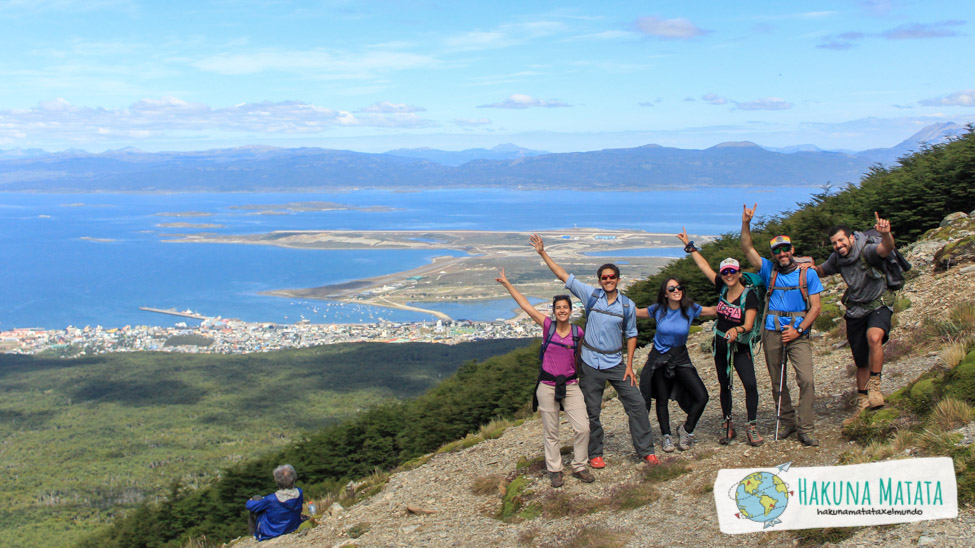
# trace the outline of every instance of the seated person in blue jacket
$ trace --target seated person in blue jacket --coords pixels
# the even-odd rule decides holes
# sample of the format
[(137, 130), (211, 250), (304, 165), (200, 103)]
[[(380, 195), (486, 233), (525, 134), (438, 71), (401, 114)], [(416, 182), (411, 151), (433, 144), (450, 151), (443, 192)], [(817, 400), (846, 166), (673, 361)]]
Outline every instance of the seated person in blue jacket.
[(303, 493), (300, 488), (295, 487), (296, 473), (294, 467), (289, 464), (284, 464), (274, 469), (273, 476), (278, 488), (276, 492), (263, 497), (257, 496), (246, 502), (246, 507), (250, 512), (248, 523), (249, 533), (254, 535), (257, 540), (262, 541), (292, 532), (298, 529), (302, 521)]

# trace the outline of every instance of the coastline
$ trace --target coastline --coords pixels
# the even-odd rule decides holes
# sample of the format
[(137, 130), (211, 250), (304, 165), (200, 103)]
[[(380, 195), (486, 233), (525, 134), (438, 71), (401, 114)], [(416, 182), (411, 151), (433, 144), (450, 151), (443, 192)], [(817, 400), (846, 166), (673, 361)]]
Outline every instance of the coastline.
[[(517, 279), (525, 294), (543, 300), (561, 288), (552, 283), (552, 274), (539, 259), (522, 232), (469, 230), (435, 231), (313, 231), (305, 230), (227, 237), (197, 236), (185, 237), (177, 242), (259, 244), (308, 249), (461, 249), (465, 256), (434, 256), (429, 264), (407, 270), (310, 288), (291, 288), (263, 291), (261, 295), (361, 304), (421, 312), (445, 320), (451, 319), (447, 313), (415, 305), (423, 302), (489, 300), (509, 297), (494, 281), (498, 269), (503, 268)], [(665, 240), (672, 235), (644, 231), (575, 228), (564, 230), (539, 232), (547, 243), (546, 248), (559, 263), (585, 273), (598, 262), (616, 260), (625, 265), (629, 279), (638, 279), (651, 274), (675, 259), (671, 257), (631, 256), (626, 252), (633, 249), (674, 247)], [(694, 236), (705, 242), (710, 237)], [(588, 254), (599, 251), (599, 258)]]

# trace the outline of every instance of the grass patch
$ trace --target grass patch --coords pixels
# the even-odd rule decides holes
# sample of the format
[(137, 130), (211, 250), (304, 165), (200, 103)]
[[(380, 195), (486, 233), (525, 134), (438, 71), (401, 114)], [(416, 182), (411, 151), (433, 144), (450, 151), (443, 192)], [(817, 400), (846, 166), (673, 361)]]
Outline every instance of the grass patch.
[(522, 424), (524, 419), (513, 420), (505, 419), (494, 419), (490, 423), (481, 426), (478, 432), (468, 434), (463, 438), (446, 444), (440, 447), (436, 452), (441, 453), (455, 452), (472, 447), (486, 440), (499, 438), (508, 428)]
[[(516, 464), (516, 469), (519, 470), (524, 471), (527, 469), (538, 468), (538, 464), (539, 465), (544, 463), (544, 455), (529, 458), (524, 456), (520, 456)], [(534, 471), (541, 471), (539, 469)]]
[(434, 455), (434, 453), (430, 453), (410, 460), (397, 467), (395, 471), (407, 471), (415, 469), (427, 463)]
[(933, 425), (942, 430), (950, 430), (964, 425), (971, 421), (973, 417), (972, 408), (967, 402), (958, 400), (950, 397), (946, 397), (937, 403), (931, 413), (929, 420)]
[(796, 546), (807, 547), (821, 546), (829, 544), (836, 544), (850, 538), (856, 534), (860, 528), (854, 527), (839, 528), (805, 529), (795, 533)]
[(660, 498), (660, 492), (651, 484), (642, 482), (635, 484), (619, 486), (611, 490), (610, 499), (610, 504), (614, 509), (623, 510), (629, 510), (639, 508), (656, 501)]
[(865, 444), (875, 441), (883, 441), (887, 439), (898, 430), (897, 420), (902, 413), (894, 406), (889, 406), (875, 411), (865, 410), (853, 421), (843, 426), (843, 433), (850, 439)]
[(951, 342), (944, 346), (938, 355), (940, 361), (946, 368), (953, 368), (962, 362), (966, 358), (971, 341), (967, 339), (962, 339)]
[(643, 467), (641, 471), (642, 479), (647, 482), (656, 483), (665, 482), (690, 472), (690, 468), (683, 460), (673, 459), (668, 459), (662, 460), (660, 465)]
[(547, 518), (553, 519), (565, 517), (576, 517), (593, 513), (597, 507), (601, 506), (604, 502), (588, 498), (584, 498), (570, 495), (561, 490), (555, 490), (544, 495), (540, 501), (540, 507), (542, 514)]
[[(528, 500), (530, 479), (524, 476), (518, 476), (507, 484), (505, 493), (502, 499), (502, 505), (496, 517), (502, 521), (508, 522), (529, 519), (520, 514), (525, 510), (530, 510), (526, 504)], [(537, 505), (531, 505), (530, 506), (537, 507)]]
[(505, 492), (504, 478), (499, 474), (491, 474), (491, 475), (476, 477), (471, 486), (471, 491), (477, 495), (484, 495), (501, 494)]
[(352, 526), (345, 530), (346, 534), (351, 538), (356, 539), (360, 537), (366, 533), (371, 529), (371, 524), (368, 522), (361, 522)]

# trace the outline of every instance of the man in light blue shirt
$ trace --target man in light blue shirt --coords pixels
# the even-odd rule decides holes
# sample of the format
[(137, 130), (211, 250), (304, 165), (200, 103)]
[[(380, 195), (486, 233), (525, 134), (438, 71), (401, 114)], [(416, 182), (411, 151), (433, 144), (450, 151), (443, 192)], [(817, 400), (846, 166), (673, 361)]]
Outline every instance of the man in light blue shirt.
[[(771, 240), (770, 247), (774, 262), (761, 257), (753, 246), (750, 231), (750, 223), (757, 205), (751, 209), (743, 208), (740, 246), (747, 259), (758, 271), (768, 289), (768, 307), (762, 341), (767, 367), (771, 377), (773, 393), (779, 413), (782, 429), (776, 439), (784, 439), (798, 430), (797, 439), (806, 446), (818, 446), (818, 441), (813, 437), (815, 392), (813, 373), (812, 351), (809, 334), (813, 324), (821, 309), (820, 294), (824, 289), (814, 268), (800, 269), (795, 259), (791, 239), (786, 235), (777, 236)], [(785, 357), (793, 366), (799, 391), (798, 411), (793, 407), (785, 377)]]
[[(590, 465), (594, 468), (604, 468), (603, 449), (603, 430), (600, 420), (601, 403), (606, 382), (610, 383), (617, 392), (627, 414), (632, 442), (638, 455), (651, 466), (659, 463), (655, 455), (647, 406), (638, 388), (632, 362), (636, 346), (636, 304), (618, 292), (619, 269), (613, 264), (602, 265), (597, 272), (600, 288), (583, 283), (552, 260), (545, 250), (543, 240), (536, 234), (532, 234), (531, 243), (550, 269), (587, 308), (587, 322), (581, 355), (582, 360), (580, 386), (584, 396), (590, 423), (589, 453)], [(626, 354), (625, 366), (623, 358), (624, 350)]]

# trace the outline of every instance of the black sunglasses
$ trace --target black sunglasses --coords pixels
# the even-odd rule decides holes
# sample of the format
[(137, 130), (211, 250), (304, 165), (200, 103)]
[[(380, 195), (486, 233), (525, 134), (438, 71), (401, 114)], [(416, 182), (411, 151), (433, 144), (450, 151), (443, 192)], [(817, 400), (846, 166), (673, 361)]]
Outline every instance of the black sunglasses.
[(773, 255), (777, 255), (782, 253), (784, 252), (788, 252), (792, 250), (792, 246), (790, 245), (784, 245), (772, 249), (771, 252)]
[(683, 291), (683, 287), (681, 286), (669, 286), (668, 288), (667, 286), (667, 291), (671, 293), (679, 291)]

